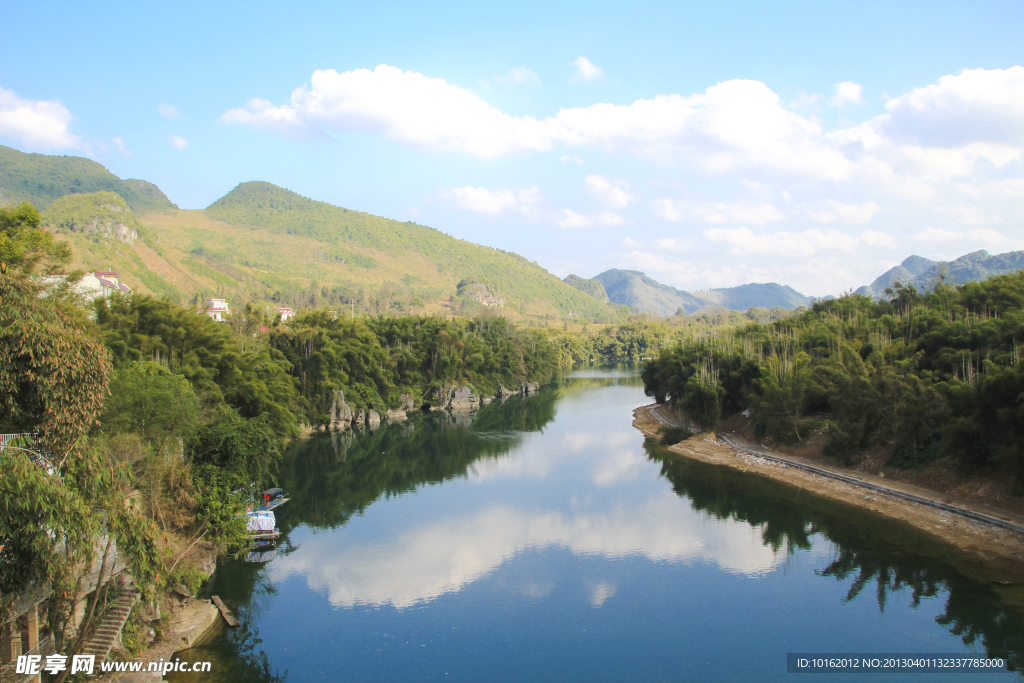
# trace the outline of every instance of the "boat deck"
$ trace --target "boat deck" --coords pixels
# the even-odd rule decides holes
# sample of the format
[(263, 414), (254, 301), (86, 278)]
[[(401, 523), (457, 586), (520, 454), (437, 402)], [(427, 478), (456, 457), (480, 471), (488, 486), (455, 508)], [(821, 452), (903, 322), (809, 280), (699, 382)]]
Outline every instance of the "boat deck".
[(260, 505), (253, 508), (253, 511), (271, 511), (289, 501), (291, 498), (281, 498), (270, 501), (267, 505)]

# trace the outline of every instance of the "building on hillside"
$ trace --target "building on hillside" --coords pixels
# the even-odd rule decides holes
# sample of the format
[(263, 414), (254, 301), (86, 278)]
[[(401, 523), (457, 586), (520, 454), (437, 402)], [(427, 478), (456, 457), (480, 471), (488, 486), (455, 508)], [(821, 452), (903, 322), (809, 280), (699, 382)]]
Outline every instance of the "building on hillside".
[(205, 300), (205, 307), (197, 308), (197, 313), (206, 315), (215, 321), (222, 322), (226, 322), (226, 316), (230, 314), (230, 309), (227, 300), (222, 298), (210, 298)]
[(278, 307), (277, 310), (280, 317), (282, 323), (284, 323), (291, 319), (295, 317), (295, 313), (292, 308), (288, 307)]
[(112, 271), (95, 271), (97, 272), (86, 273), (75, 287), (76, 291), (91, 300), (101, 298), (108, 299), (115, 295), (128, 295), (132, 294), (132, 289), (123, 283), (119, 274)]

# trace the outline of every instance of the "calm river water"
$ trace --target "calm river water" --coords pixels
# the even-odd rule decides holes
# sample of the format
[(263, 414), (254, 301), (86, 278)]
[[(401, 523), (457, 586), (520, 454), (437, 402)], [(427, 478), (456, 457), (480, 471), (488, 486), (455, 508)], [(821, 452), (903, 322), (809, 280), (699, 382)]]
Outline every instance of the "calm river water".
[[(633, 367), (576, 370), (539, 395), (484, 407), (472, 420), (426, 415), (364, 434), (321, 436), (291, 446), (280, 479), (291, 500), (277, 515), (285, 541), (274, 553), (220, 562), (211, 591), (237, 610), (243, 624), (184, 654), (187, 660), (213, 660), (214, 673), (201, 681), (256, 681), (729, 681), (834, 680), (833, 676), (787, 674), (787, 652), (1008, 653), (1020, 660), (1024, 647), (1024, 615), (1001, 599), (996, 585), (979, 579), (973, 560), (903, 524), (750, 474), (681, 459), (649, 443), (631, 425), (633, 408), (649, 402)], [(941, 675), (843, 674), (840, 680), (1016, 680), (1014, 673)], [(175, 674), (174, 681), (199, 680)]]

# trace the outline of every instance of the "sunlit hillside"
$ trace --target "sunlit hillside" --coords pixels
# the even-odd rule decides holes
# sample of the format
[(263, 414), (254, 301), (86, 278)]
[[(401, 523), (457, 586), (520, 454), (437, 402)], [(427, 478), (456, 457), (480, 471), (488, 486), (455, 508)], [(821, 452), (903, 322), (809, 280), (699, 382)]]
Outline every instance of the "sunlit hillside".
[(268, 183), (252, 182), (241, 185), (205, 210), (166, 209), (137, 216), (120, 196), (112, 192), (67, 194), (52, 202), (44, 213), (44, 224), (73, 246), (75, 269), (116, 269), (132, 289), (185, 303), (218, 294), (234, 301), (274, 301), (293, 306), (353, 306), (369, 312), (404, 312), (445, 311), (471, 313), (497, 301), (503, 314), (544, 318), (605, 320), (616, 315), (614, 308), (580, 292), (522, 256), (456, 239), (430, 227), (396, 221), (311, 200)]

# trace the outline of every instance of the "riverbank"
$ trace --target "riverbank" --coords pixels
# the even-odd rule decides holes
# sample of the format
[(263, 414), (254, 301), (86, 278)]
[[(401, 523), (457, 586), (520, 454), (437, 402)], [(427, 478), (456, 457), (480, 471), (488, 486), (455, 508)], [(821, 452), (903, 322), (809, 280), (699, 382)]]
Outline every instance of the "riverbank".
[[(982, 562), (981, 566), (986, 578), (1001, 588), (1011, 589), (1015, 603), (1024, 607), (1024, 534), (963, 517), (879, 491), (824, 476), (738, 450), (711, 433), (696, 435), (667, 448), (678, 455), (759, 474), (904, 521), (959, 548)], [(815, 462), (814, 467), (943, 503), (965, 508), (1024, 527), (1024, 517), (1000, 509), (996, 509), (887, 479), (853, 472)], [(675, 422), (660, 411), (658, 403), (634, 409), (633, 426), (649, 437), (656, 438), (659, 427)], [(797, 463), (801, 459), (786, 455), (779, 458)]]

